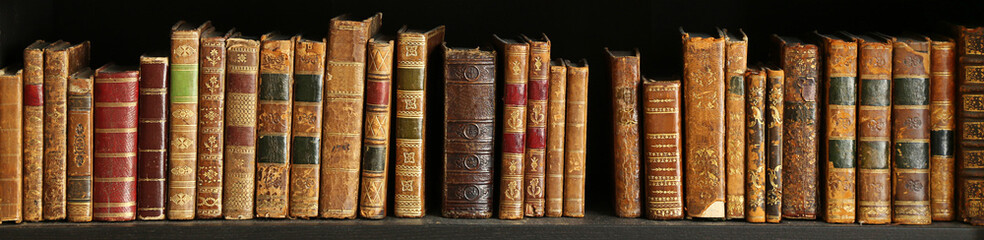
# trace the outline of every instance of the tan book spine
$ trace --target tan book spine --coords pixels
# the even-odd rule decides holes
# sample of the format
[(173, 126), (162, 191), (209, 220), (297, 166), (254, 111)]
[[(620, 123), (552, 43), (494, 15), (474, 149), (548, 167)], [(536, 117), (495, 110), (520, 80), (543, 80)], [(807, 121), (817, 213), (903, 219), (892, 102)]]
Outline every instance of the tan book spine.
[(744, 218), (745, 192), (745, 162), (746, 158), (745, 151), (745, 120), (746, 116), (745, 107), (745, 82), (744, 75), (747, 65), (748, 39), (739, 29), (738, 35), (733, 38), (730, 34), (726, 40), (725, 55), (725, 70), (726, 92), (725, 106), (726, 118), (726, 168), (726, 219), (733, 219)]
[(198, 91), (199, 55), (200, 37), (204, 31), (211, 30), (210, 22), (197, 26), (192, 26), (182, 21), (172, 26), (171, 39), (169, 102), (170, 116), (168, 162), (168, 194), (167, 217), (172, 220), (190, 220), (195, 217), (196, 189), (198, 106)]
[(955, 89), (956, 47), (953, 39), (946, 38), (942, 39), (934, 39), (931, 43), (930, 55), (931, 59), (930, 74), (931, 86), (930, 105), (932, 126), (931, 124), (930, 195), (932, 221), (951, 221), (955, 219), (955, 206), (954, 199), (955, 181), (954, 130), (956, 124), (954, 120), (955, 107), (953, 103), (955, 96)]
[(640, 157), (639, 118), (639, 107), (638, 100), (641, 77), (640, 72), (640, 58), (638, 52), (612, 52), (607, 49), (610, 66), (612, 85), (614, 135), (613, 154), (615, 193), (615, 212), (618, 217), (633, 218), (641, 216)]
[(760, 69), (750, 69), (745, 72), (746, 91), (746, 126), (745, 130), (746, 136), (746, 158), (745, 175), (746, 179), (745, 192), (745, 221), (756, 223), (766, 223), (766, 185), (767, 179), (766, 150), (767, 146), (766, 135), (765, 115), (768, 114), (766, 106), (766, 85), (767, 71)]
[(525, 196), (524, 191), (524, 164), (527, 115), (527, 96), (529, 49), (528, 43), (502, 39), (495, 37), (503, 55), (500, 59), (499, 68), (503, 69), (501, 75), (505, 86), (503, 116), (504, 120), (502, 152), (499, 212), (499, 219), (520, 219), (524, 217), (523, 205)]
[(23, 205), (22, 210), (24, 221), (36, 222), (42, 220), (43, 162), (44, 145), (43, 141), (44, 113), (43, 99), (44, 61), (44, 50), (49, 44), (39, 39), (24, 50), (24, 66), (23, 79), (24, 83), (23, 126)]
[(260, 218), (283, 218), (287, 216), (289, 199), (288, 190), (290, 171), (291, 128), (293, 90), (293, 70), (294, 38), (271, 33), (261, 37), (257, 118), (256, 200), (255, 209), (256, 216)]
[(326, 46), (325, 39), (315, 40), (308, 40), (298, 37), (295, 44), (294, 63), (294, 95), (292, 129), (292, 137), (290, 181), (290, 198), (289, 210), (291, 218), (312, 218), (318, 216), (318, 205), (320, 181), (322, 120), (323, 106), (322, 102), (324, 81)]
[(566, 119), (564, 179), (564, 205), (563, 216), (568, 217), (584, 217), (585, 176), (586, 150), (586, 135), (587, 111), (589, 71), (589, 67), (585, 59), (577, 64), (566, 62), (567, 68), (567, 82)]
[(83, 66), (88, 65), (89, 55), (89, 42), (69, 46), (68, 42), (54, 43), (45, 52), (44, 93), (45, 118), (44, 131), (44, 171), (43, 216), (45, 220), (60, 220), (66, 218), (66, 204), (67, 124), (67, 92), (69, 76)]
[(645, 165), (645, 210), (647, 218), (659, 220), (680, 219), (684, 217), (683, 208), (682, 165), (681, 124), (681, 85), (679, 80), (659, 81), (648, 79), (643, 81), (643, 106)]
[(564, 148), (566, 128), (566, 109), (567, 67), (562, 60), (556, 60), (551, 62), (549, 76), (550, 86), (548, 100), (548, 123), (546, 131), (547, 137), (546, 148), (547, 146), (545, 172), (546, 176), (545, 183), (545, 213), (547, 217), (561, 217), (563, 213), (564, 172), (565, 156)]
[(223, 195), (223, 215), (225, 219), (252, 219), (254, 214), (255, 178), (256, 154), (257, 98), (260, 43), (257, 39), (234, 37), (227, 40), (227, 54), (226, 89), (224, 158)]
[(0, 133), (0, 176), (4, 176), (0, 180), (0, 222), (10, 222), (19, 223), (23, 220), (22, 216), (23, 186), (23, 157), (23, 121), (24, 85), (22, 69), (5, 68), (0, 71), (0, 92), (4, 93), (0, 97)]
[(392, 83), (394, 44), (393, 40), (373, 39), (368, 43), (367, 72), (367, 82), (365, 128), (361, 182), (360, 217), (372, 219), (381, 219), (386, 217), (387, 191), (387, 175), (389, 167), (390, 119), (391, 106), (390, 101), (392, 93), (391, 88)]
[(66, 134), (67, 144), (67, 155), (68, 163), (66, 167), (66, 198), (67, 220), (71, 222), (90, 222), (93, 218), (93, 86), (93, 70), (86, 68), (71, 75), (68, 80), (67, 104), (67, 129)]
[(684, 174), (686, 183), (685, 192), (688, 217), (703, 218), (726, 218), (726, 127), (725, 94), (726, 90), (725, 71), (725, 41), (723, 37), (704, 36), (700, 37), (684, 32), (682, 34), (684, 47), (683, 58), (684, 63), (683, 74), (685, 124), (684, 131), (685, 140), (684, 149), (686, 170)]
[(224, 124), (226, 51), (226, 40), (233, 31), (224, 34), (214, 32), (207, 36), (202, 36), (200, 48), (198, 94), (198, 123), (197, 138), (198, 151), (197, 155), (196, 214), (196, 219), (214, 219), (222, 217), (223, 152), (224, 142), (223, 130)]

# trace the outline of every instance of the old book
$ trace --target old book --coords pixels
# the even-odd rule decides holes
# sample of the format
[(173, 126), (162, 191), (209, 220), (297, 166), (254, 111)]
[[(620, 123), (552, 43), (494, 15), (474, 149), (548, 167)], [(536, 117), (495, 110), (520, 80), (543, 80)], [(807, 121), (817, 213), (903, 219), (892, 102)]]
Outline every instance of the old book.
[(225, 124), (224, 129), (225, 139), (224, 143), (223, 192), (222, 214), (225, 219), (252, 219), (254, 214), (255, 178), (256, 155), (257, 99), (260, 43), (258, 38), (250, 37), (233, 37), (226, 40), (227, 57), (226, 62), (226, 79)]
[(89, 42), (72, 45), (67, 42), (58, 41), (45, 49), (44, 92), (44, 135), (43, 214), (44, 220), (60, 220), (66, 218), (66, 193), (67, 133), (67, 99), (68, 81), (71, 74), (88, 65), (89, 57)]
[(783, 217), (781, 212), (783, 195), (783, 139), (784, 133), (783, 128), (784, 106), (785, 73), (782, 69), (774, 68), (766, 68), (766, 101), (765, 126), (766, 136), (765, 145), (766, 153), (765, 157), (766, 175), (766, 189), (765, 210), (766, 222), (771, 223), (779, 223)]
[(608, 56), (612, 84), (614, 136), (613, 157), (615, 192), (615, 214), (620, 217), (633, 218), (641, 216), (640, 190), (640, 170), (639, 113), (639, 87), (641, 79), (640, 70), (640, 57), (638, 51), (612, 51), (606, 48), (605, 50)]
[(145, 54), (140, 57), (140, 72), (138, 110), (137, 182), (137, 217), (141, 220), (163, 220), (165, 216), (166, 196), (166, 188), (167, 133), (168, 107), (167, 103), (168, 89), (168, 57), (163, 54)]
[(984, 27), (974, 27), (958, 26), (954, 28), (957, 34), (958, 60), (958, 69), (956, 73), (959, 78), (959, 90), (957, 136), (959, 136), (957, 194), (959, 200), (960, 218), (964, 221), (974, 225), (984, 225)]
[(545, 34), (537, 39), (532, 39), (523, 35), (523, 40), (529, 44), (528, 76), (527, 103), (527, 126), (526, 148), (524, 162), (524, 216), (529, 217), (544, 217), (544, 200), (546, 153), (546, 130), (550, 69), (550, 51), (551, 43)]
[(562, 59), (557, 59), (550, 62), (549, 73), (549, 90), (547, 116), (546, 141), (545, 176), (546, 174), (544, 191), (545, 205), (545, 215), (548, 217), (561, 217), (563, 214), (564, 166), (565, 162), (564, 149), (566, 121), (566, 103), (567, 67)]
[(503, 71), (502, 77), (505, 88), (503, 100), (503, 109), (502, 152), (499, 212), (499, 219), (522, 219), (524, 215), (523, 207), (525, 195), (524, 190), (524, 163), (527, 123), (527, 104), (529, 44), (525, 42), (520, 42), (513, 39), (504, 39), (494, 35), (495, 41), (502, 54), (499, 66)]
[(23, 197), (22, 193), (23, 187), (23, 122), (24, 112), (22, 108), (24, 101), (24, 85), (22, 69), (8, 67), (0, 70), (0, 92), (4, 93), (0, 98), (0, 136), (0, 176), (4, 176), (0, 180), (0, 222), (10, 222), (19, 223), (23, 220), (22, 216)]
[(171, 28), (171, 40), (169, 96), (169, 137), (167, 191), (168, 196), (167, 215), (170, 220), (192, 220), (195, 215), (197, 152), (198, 103), (199, 57), (200, 37), (213, 30), (209, 21), (199, 26), (180, 21)]
[(930, 68), (930, 42), (927, 37), (905, 36), (894, 42), (892, 77), (892, 125), (893, 133), (892, 137), (893, 189), (892, 222), (902, 224), (931, 224), (929, 197), (930, 185), (929, 180), (930, 136), (929, 116), (930, 88), (929, 72)]
[(857, 122), (858, 126), (857, 135), (857, 176), (856, 183), (857, 203), (856, 214), (858, 223), (865, 224), (886, 224), (891, 222), (891, 175), (890, 171), (891, 161), (891, 87), (892, 59), (892, 43), (887, 39), (869, 35), (864, 35), (857, 37), (858, 47), (858, 110)]
[(677, 219), (683, 218), (682, 160), (681, 101), (681, 84), (679, 80), (669, 80), (659, 81), (652, 79), (645, 79), (643, 83), (643, 108), (645, 164), (645, 210), (647, 218), (660, 220)]
[(311, 40), (297, 37), (294, 48), (294, 89), (293, 104), (291, 161), (289, 205), (290, 217), (295, 218), (310, 218), (318, 216), (318, 203), (320, 180), (321, 149), (322, 103), (325, 67), (326, 43), (325, 39)]
[(564, 167), (564, 204), (563, 216), (568, 217), (584, 217), (585, 173), (587, 112), (589, 67), (587, 61), (582, 59), (579, 63), (564, 61), (567, 68), (567, 85), (566, 106), (564, 155), (565, 160)]
[(23, 91), (23, 186), (22, 193), (23, 193), (22, 212), (24, 221), (30, 221), (34, 222), (42, 220), (43, 156), (44, 149), (43, 138), (44, 100), (43, 96), (44, 66), (44, 51), (50, 44), (42, 40), (37, 40), (24, 50)]
[(782, 165), (783, 169), (782, 214), (784, 218), (797, 219), (815, 219), (817, 214), (818, 180), (818, 105), (817, 96), (819, 92), (819, 52), (816, 45), (807, 43), (793, 37), (781, 37), (773, 34), (773, 39), (780, 45), (781, 66), (785, 75), (783, 145)]
[(89, 67), (84, 67), (71, 75), (68, 79), (67, 100), (67, 118), (66, 139), (67, 143), (66, 186), (66, 219), (71, 222), (89, 222), (93, 220), (94, 210), (93, 206), (94, 188), (93, 179), (94, 175), (93, 138), (93, 72)]
[(825, 219), (827, 223), (853, 223), (855, 219), (856, 200), (855, 187), (855, 179), (857, 123), (857, 56), (858, 50), (857, 42), (852, 38), (843, 34), (824, 34), (816, 33), (820, 39), (823, 63), (826, 125), (825, 138), (826, 150), (824, 162), (825, 168)]
[(444, 46), (444, 93), (444, 117), (444, 163), (442, 216), (453, 218), (490, 218), (492, 213), (494, 155), (493, 151), (495, 130), (496, 94), (495, 77), (496, 73), (495, 62), (496, 52), (490, 50), (454, 48)]
[(95, 120), (92, 127), (93, 137), (93, 216), (95, 221), (127, 221), (134, 220), (136, 215), (137, 188), (136, 184), (138, 140), (138, 104), (140, 72), (137, 67), (126, 67), (109, 64), (96, 70), (94, 80), (93, 111), (92, 116)]
[(687, 216), (697, 218), (726, 218), (726, 160), (725, 156), (726, 152), (725, 69), (726, 50), (725, 37), (719, 34), (691, 34), (681, 30), (683, 41), (683, 59), (684, 65), (683, 78), (684, 98), (685, 126), (684, 135), (687, 136), (685, 144), (686, 186), (686, 196)]
[(427, 31), (411, 30), (404, 27), (398, 31), (398, 37), (396, 49), (395, 109), (395, 118), (393, 122), (394, 152), (394, 196), (394, 215), (398, 217), (423, 217), (425, 213), (424, 196), (424, 163), (427, 157), (424, 149), (426, 102), (427, 63), (430, 52), (443, 41), (445, 30), (444, 26), (439, 26)]
[(324, 110), (322, 155), (320, 197), (320, 216), (325, 218), (342, 219), (355, 218), (358, 205), (359, 187), (360, 154), (362, 149), (363, 100), (365, 88), (366, 43), (369, 38), (376, 33), (381, 23), (382, 13), (377, 13), (366, 19), (354, 19), (343, 15), (331, 19), (328, 42), (326, 75), (332, 80), (325, 81), (324, 96)]
[(267, 33), (262, 36), (259, 59), (259, 81), (257, 114), (256, 167), (256, 195), (255, 212), (257, 217), (264, 218), (285, 218), (287, 214), (288, 204), (289, 167), (292, 111), (293, 87), (294, 39), (290, 36), (274, 33)]
[(954, 119), (955, 109), (953, 102), (955, 98), (955, 86), (954, 79), (956, 63), (956, 52), (954, 40), (946, 37), (934, 36), (931, 43), (930, 59), (930, 79), (931, 83), (930, 102), (931, 121), (930, 146), (931, 155), (930, 162), (930, 193), (931, 215), (932, 221), (951, 221), (955, 219), (954, 188), (955, 161), (954, 154), (954, 129), (955, 123)]
[(736, 32), (726, 32), (725, 47), (725, 79), (726, 83), (725, 112), (726, 124), (725, 128), (726, 144), (725, 156), (726, 160), (725, 168), (726, 172), (726, 209), (725, 218), (730, 219), (744, 218), (745, 192), (745, 163), (746, 159), (745, 152), (745, 82), (744, 75), (747, 65), (748, 39), (741, 29)]
[(381, 219), (386, 216), (387, 180), (389, 166), (390, 113), (391, 105), (394, 45), (392, 37), (380, 36), (370, 39), (367, 48), (368, 53), (367, 64), (365, 129), (361, 178), (360, 216), (371, 219)]
[(766, 167), (766, 132), (765, 115), (768, 114), (766, 107), (767, 70), (760, 68), (748, 68), (744, 74), (746, 99), (745, 134), (746, 139), (745, 180), (745, 203), (744, 208), (746, 221), (756, 223), (766, 223), (766, 184), (767, 180)]
[(213, 31), (201, 35), (199, 67), (198, 98), (199, 103), (198, 107), (197, 158), (197, 175), (195, 213), (196, 219), (216, 219), (222, 217), (222, 183), (223, 161), (223, 139), (225, 87), (226, 53), (226, 40), (235, 33), (233, 29), (225, 32)]

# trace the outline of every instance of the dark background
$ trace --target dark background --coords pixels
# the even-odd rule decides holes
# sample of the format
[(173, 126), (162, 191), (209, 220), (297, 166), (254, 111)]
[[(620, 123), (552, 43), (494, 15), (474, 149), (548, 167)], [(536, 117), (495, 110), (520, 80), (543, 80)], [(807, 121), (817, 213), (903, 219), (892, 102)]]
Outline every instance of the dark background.
[[(984, 1), (841, 1), (616, 1), (367, 1), (363, 0), (295, 1), (280, 0), (198, 1), (181, 0), (149, 1), (3, 0), (0, 4), (0, 66), (20, 64), (23, 48), (36, 39), (51, 41), (62, 39), (72, 42), (92, 41), (92, 68), (106, 63), (135, 64), (142, 53), (169, 49), (169, 27), (178, 20), (197, 22), (209, 20), (220, 30), (235, 28), (247, 35), (258, 36), (266, 32), (301, 33), (310, 38), (326, 37), (329, 19), (344, 12), (363, 16), (376, 11), (384, 12), (382, 33), (392, 34), (403, 25), (424, 30), (442, 24), (447, 26), (446, 40), (452, 47), (489, 46), (492, 33), (507, 36), (547, 34), (553, 42), (552, 56), (576, 60), (584, 57), (590, 63), (587, 169), (587, 207), (589, 211), (612, 212), (611, 104), (608, 66), (603, 47), (624, 50), (639, 48), (642, 58), (642, 73), (647, 76), (668, 76), (681, 74), (680, 26), (692, 32), (712, 32), (715, 27), (744, 29), (749, 37), (749, 63), (776, 61), (767, 55), (773, 45), (768, 38), (770, 34), (804, 35), (815, 30), (830, 32), (842, 30), (858, 33), (877, 31), (892, 34), (905, 32), (928, 33), (941, 31), (939, 21), (978, 25), (984, 24)], [(428, 148), (428, 214), (439, 215), (440, 203), (441, 140), (442, 126), (441, 73), (433, 70), (429, 79)]]

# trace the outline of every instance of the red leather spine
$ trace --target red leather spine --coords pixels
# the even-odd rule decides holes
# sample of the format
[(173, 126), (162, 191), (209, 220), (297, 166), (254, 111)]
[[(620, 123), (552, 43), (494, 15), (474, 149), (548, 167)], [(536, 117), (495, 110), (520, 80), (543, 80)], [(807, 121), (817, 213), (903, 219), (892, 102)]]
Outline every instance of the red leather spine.
[(168, 58), (163, 56), (146, 56), (141, 56), (140, 67), (138, 122), (138, 142), (137, 191), (140, 193), (137, 200), (137, 217), (142, 220), (160, 220), (165, 218), (165, 165), (167, 157), (166, 147), (167, 131), (167, 114)]
[(94, 154), (93, 163), (93, 212), (94, 220), (101, 221), (127, 221), (135, 219), (136, 207), (136, 182), (138, 109), (138, 85), (140, 73), (137, 69), (125, 68), (108, 65), (96, 70), (94, 89), (94, 109), (93, 150)]

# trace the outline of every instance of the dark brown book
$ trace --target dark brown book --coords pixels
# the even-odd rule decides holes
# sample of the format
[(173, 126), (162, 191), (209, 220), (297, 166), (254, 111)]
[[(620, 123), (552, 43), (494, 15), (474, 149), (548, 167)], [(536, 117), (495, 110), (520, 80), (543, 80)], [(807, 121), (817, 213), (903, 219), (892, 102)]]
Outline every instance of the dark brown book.
[(22, 208), (23, 220), (34, 222), (42, 220), (43, 163), (44, 145), (43, 141), (44, 99), (43, 89), (44, 73), (44, 51), (50, 44), (38, 39), (24, 50), (23, 95), (23, 179), (23, 204)]
[(953, 102), (955, 98), (955, 88), (956, 48), (954, 40), (947, 37), (933, 36), (931, 44), (930, 59), (930, 79), (931, 83), (930, 102), (931, 119), (930, 148), (931, 153), (930, 164), (930, 196), (932, 221), (951, 221), (955, 219), (954, 186), (955, 167), (954, 148), (955, 107)]
[(44, 82), (44, 168), (43, 214), (44, 220), (60, 220), (66, 218), (66, 199), (67, 129), (67, 99), (68, 81), (71, 74), (88, 65), (89, 59), (89, 42), (72, 45), (67, 42), (58, 41), (45, 49)]
[(223, 178), (223, 215), (225, 219), (252, 219), (254, 214), (256, 152), (257, 102), (260, 42), (258, 38), (244, 37), (233, 37), (226, 40), (227, 54), (226, 87), (225, 123), (224, 130), (225, 136)]
[(582, 59), (578, 64), (566, 60), (567, 70), (567, 80), (566, 119), (564, 179), (564, 205), (563, 216), (568, 217), (584, 217), (585, 173), (586, 144), (587, 140), (586, 136), (588, 90), (589, 66), (586, 60)]
[(684, 113), (684, 137), (685, 135), (684, 151), (686, 170), (684, 175), (687, 216), (697, 218), (726, 218), (726, 132), (725, 95), (726, 91), (725, 70), (725, 38), (720, 32), (712, 34), (696, 34), (688, 33), (681, 29), (683, 44), (683, 71)]
[(290, 36), (274, 33), (269, 33), (262, 35), (259, 59), (259, 81), (257, 114), (256, 167), (256, 178), (255, 215), (260, 218), (286, 218), (288, 206), (289, 165), (291, 142), (291, 129), (293, 90), (293, 69), (294, 39)]
[(818, 181), (819, 174), (818, 167), (818, 116), (819, 72), (820, 68), (819, 51), (816, 45), (803, 42), (796, 38), (773, 35), (773, 39), (780, 45), (780, 63), (785, 75), (783, 145), (782, 165), (783, 171), (782, 212), (783, 218), (796, 219), (816, 219), (817, 213), (819, 188)]
[(168, 57), (162, 54), (145, 54), (140, 57), (140, 72), (138, 110), (137, 186), (138, 195), (136, 204), (137, 218), (141, 220), (161, 220), (165, 219), (166, 193), (167, 130), (168, 108)]
[(325, 70), (326, 40), (322, 38), (318, 40), (308, 40), (297, 36), (294, 48), (294, 84), (292, 130), (292, 141), (290, 169), (289, 204), (290, 218), (312, 218), (318, 216), (318, 203), (320, 187), (321, 145), (323, 106), (322, 102)]
[(66, 206), (67, 212), (66, 219), (71, 222), (90, 222), (93, 218), (93, 86), (93, 71), (89, 67), (84, 67), (70, 76), (68, 80), (67, 103), (67, 121), (66, 136), (67, 142), (66, 151), (68, 162), (66, 166)]
[(366, 101), (365, 125), (361, 180), (360, 216), (369, 219), (381, 219), (386, 217), (387, 199), (387, 175), (389, 167), (389, 156), (391, 103), (394, 50), (394, 42), (392, 37), (384, 36), (376, 36), (369, 40), (367, 48), (368, 54), (367, 58)]
[(765, 112), (766, 148), (765, 162), (766, 168), (766, 190), (765, 208), (766, 222), (771, 223), (777, 223), (781, 222), (782, 216), (781, 209), (783, 204), (782, 200), (783, 184), (783, 139), (784, 133), (783, 128), (784, 106), (785, 73), (782, 69), (772, 68), (766, 68), (766, 114)]
[(223, 133), (224, 121), (225, 83), (226, 57), (226, 40), (235, 33), (233, 29), (226, 32), (212, 31), (201, 36), (200, 48), (198, 94), (198, 123), (197, 141), (198, 148), (197, 159), (196, 212), (196, 219), (211, 219), (222, 218), (222, 190), (224, 139)]
[(768, 112), (766, 105), (767, 70), (759, 68), (750, 68), (744, 73), (746, 100), (746, 117), (745, 134), (746, 139), (745, 188), (745, 218), (747, 222), (762, 223), (766, 221), (766, 187), (767, 177), (766, 150), (767, 146), (765, 116)]
[(930, 135), (930, 82), (929, 78), (930, 68), (930, 42), (928, 38), (919, 36), (905, 36), (894, 42), (892, 75), (892, 143), (892, 167), (893, 175), (892, 222), (900, 224), (931, 224), (929, 197), (930, 185), (929, 181)]
[(744, 75), (747, 65), (748, 38), (740, 29), (736, 32), (726, 32), (725, 47), (725, 78), (726, 89), (725, 104), (726, 124), (725, 128), (726, 144), (725, 156), (726, 160), (726, 209), (725, 218), (730, 219), (744, 218), (745, 192), (745, 163), (746, 159), (745, 152), (745, 120), (746, 116), (745, 107), (745, 82)]
[(523, 36), (523, 38), (530, 46), (528, 74), (529, 78), (527, 94), (527, 129), (524, 180), (525, 191), (524, 206), (524, 214), (528, 217), (544, 217), (545, 203), (544, 197), (545, 191), (546, 137), (547, 110), (548, 106), (550, 53), (551, 43), (545, 34), (536, 40)]
[(561, 217), (563, 213), (564, 168), (565, 160), (564, 153), (566, 110), (567, 67), (562, 59), (557, 59), (550, 62), (550, 86), (548, 99), (547, 126), (546, 133), (547, 137), (546, 141), (547, 153), (546, 151), (545, 170), (546, 177), (545, 182), (545, 215), (548, 217)]
[(679, 80), (664, 80), (644, 79), (643, 86), (643, 109), (645, 164), (645, 210), (647, 218), (660, 220), (679, 219), (683, 218), (682, 160), (681, 101), (681, 84)]
[(974, 225), (984, 225), (984, 27), (975, 27), (957, 26), (958, 65), (957, 76), (959, 76), (959, 90), (957, 136), (959, 136), (957, 194), (959, 200), (960, 218), (964, 221)]
[(22, 70), (18, 68), (8, 67), (0, 70), (0, 92), (4, 93), (0, 98), (0, 147), (0, 176), (4, 176), (0, 180), (0, 223), (5, 222), (19, 223), (23, 220), (22, 215), (23, 165), (23, 108), (24, 85)]
[(640, 57), (638, 51), (612, 51), (606, 48), (608, 57), (612, 84), (613, 107), (612, 105), (614, 127), (613, 132), (614, 139), (613, 154), (615, 193), (615, 212), (617, 216), (628, 218), (640, 217), (642, 209), (641, 204), (640, 170), (639, 113), (639, 87), (641, 79), (640, 70)]
[(198, 143), (197, 139), (198, 115), (198, 98), (200, 37), (212, 31), (210, 21), (200, 25), (190, 24), (180, 20), (171, 29), (171, 45), (169, 83), (169, 136), (167, 190), (168, 199), (167, 204), (167, 217), (171, 220), (192, 220), (195, 216), (197, 163)]
[(891, 175), (890, 171), (891, 161), (891, 96), (892, 44), (890, 40), (873, 36), (865, 35), (857, 38), (858, 44), (858, 95), (857, 168), (857, 203), (856, 214), (858, 223), (865, 224), (886, 224), (891, 222)]
[(522, 219), (524, 215), (523, 208), (524, 196), (524, 173), (525, 139), (527, 119), (527, 103), (529, 44), (525, 42), (520, 42), (513, 39), (503, 39), (493, 35), (502, 54), (499, 66), (502, 70), (502, 77), (504, 84), (503, 115), (504, 123), (502, 133), (502, 149), (501, 166), (499, 214), (499, 219)]
[(820, 39), (823, 63), (826, 124), (825, 133), (826, 141), (824, 165), (825, 191), (825, 220), (829, 223), (853, 223), (855, 219), (856, 200), (855, 187), (856, 144), (857, 130), (857, 54), (858, 50), (856, 39), (842, 34), (822, 34), (816, 33)]

